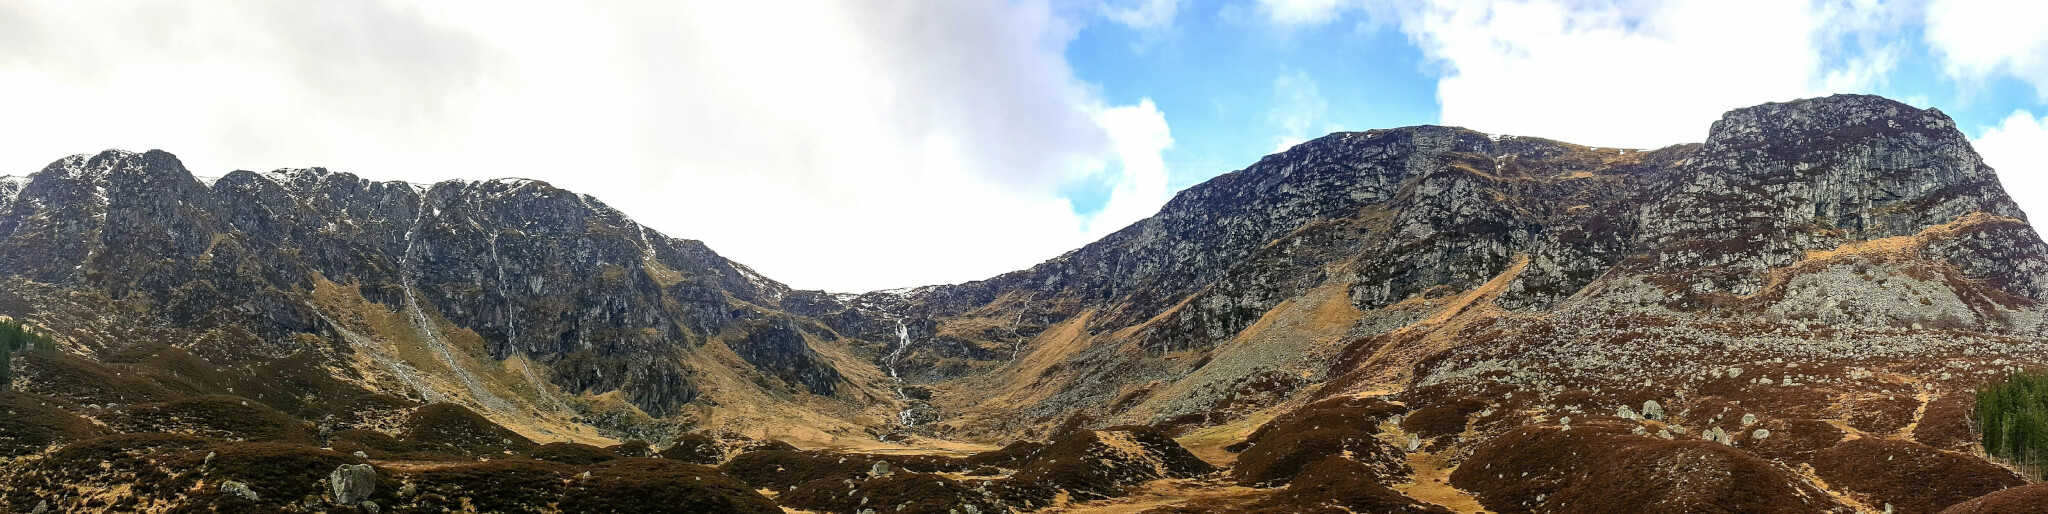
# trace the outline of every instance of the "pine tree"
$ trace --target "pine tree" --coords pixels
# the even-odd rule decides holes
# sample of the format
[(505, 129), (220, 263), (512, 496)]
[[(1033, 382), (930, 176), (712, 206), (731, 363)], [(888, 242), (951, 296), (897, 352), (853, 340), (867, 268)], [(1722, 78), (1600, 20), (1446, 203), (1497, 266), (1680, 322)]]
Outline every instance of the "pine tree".
[(11, 322), (0, 323), (0, 391), (11, 390), (12, 369), (11, 365), (12, 355), (16, 348), (17, 342), (18, 326)]
[(18, 321), (0, 321), (0, 391), (11, 389), (12, 370), (11, 366), (14, 353), (22, 351), (54, 351), (54, 343), (51, 338), (35, 333)]
[(1978, 390), (1975, 419), (1986, 453), (2011, 463), (2038, 478), (2044, 469), (2048, 469), (2048, 374), (2037, 372), (2027, 372), (2013, 375), (2000, 382), (1986, 385)]

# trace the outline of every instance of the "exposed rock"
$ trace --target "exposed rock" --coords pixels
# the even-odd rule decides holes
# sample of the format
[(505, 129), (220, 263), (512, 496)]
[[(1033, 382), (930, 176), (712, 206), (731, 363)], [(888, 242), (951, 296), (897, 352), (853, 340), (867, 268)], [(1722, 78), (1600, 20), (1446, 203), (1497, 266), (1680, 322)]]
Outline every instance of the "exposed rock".
[(261, 501), (260, 495), (250, 488), (246, 483), (231, 480), (223, 482), (220, 486), (220, 490), (224, 493), (249, 501)]
[(352, 505), (367, 499), (376, 492), (378, 474), (374, 468), (366, 464), (354, 464), (337, 467), (329, 476), (328, 482), (335, 502), (342, 505)]

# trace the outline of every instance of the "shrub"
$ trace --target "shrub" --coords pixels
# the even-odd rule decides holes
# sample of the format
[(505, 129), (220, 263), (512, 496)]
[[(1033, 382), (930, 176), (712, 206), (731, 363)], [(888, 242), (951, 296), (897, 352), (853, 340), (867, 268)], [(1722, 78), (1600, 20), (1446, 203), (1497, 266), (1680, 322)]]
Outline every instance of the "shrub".
[(1978, 389), (1974, 420), (1987, 454), (2014, 464), (2032, 477), (2042, 477), (2048, 463), (2048, 373), (2031, 371), (2014, 374), (2001, 381), (1990, 383)]

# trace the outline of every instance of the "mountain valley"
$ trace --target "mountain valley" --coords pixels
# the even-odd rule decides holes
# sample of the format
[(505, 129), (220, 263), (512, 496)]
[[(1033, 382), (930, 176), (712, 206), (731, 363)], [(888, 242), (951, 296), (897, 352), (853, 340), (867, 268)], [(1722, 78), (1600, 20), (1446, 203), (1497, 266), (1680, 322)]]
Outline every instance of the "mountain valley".
[(1620, 150), (1434, 125), (1332, 133), (1181, 191), (1155, 215), (1031, 268), (966, 283), (858, 293), (795, 290), (693, 241), (662, 234), (593, 198), (532, 180), (377, 182), (320, 167), (197, 177), (170, 153), (114, 151), (66, 157), (29, 176), (0, 178), (0, 314), (52, 337), (55, 348), (16, 352), (0, 430), (0, 512), (148, 511), (323, 512), (2002, 512), (2048, 500), (2039, 469), (1986, 455), (1974, 417), (1979, 387), (2048, 361), (2048, 248), (1948, 115), (1874, 96), (1838, 95), (1733, 109), (1707, 130), (1704, 142)]

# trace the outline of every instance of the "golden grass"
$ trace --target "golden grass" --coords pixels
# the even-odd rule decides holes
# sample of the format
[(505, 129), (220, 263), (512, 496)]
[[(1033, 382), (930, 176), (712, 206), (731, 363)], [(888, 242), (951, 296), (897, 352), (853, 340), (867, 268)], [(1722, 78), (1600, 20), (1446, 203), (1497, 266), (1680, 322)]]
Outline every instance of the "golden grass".
[(1434, 314), (1424, 320), (1390, 331), (1388, 342), (1359, 364), (1359, 370), (1372, 370), (1370, 376), (1354, 385), (1353, 389), (1392, 392), (1404, 389), (1413, 372), (1411, 364), (1430, 355), (1468, 343), (1458, 335), (1468, 326), (1509, 313), (1494, 304), (1494, 300), (1525, 270), (1531, 258), (1524, 254), (1516, 256), (1513, 264), (1486, 282), (1443, 303)]
[(1833, 248), (1807, 251), (1799, 261), (1767, 271), (1764, 285), (1751, 294), (1738, 297), (1743, 300), (1766, 298), (1778, 292), (1796, 275), (1811, 272), (1842, 261), (1859, 258), (1879, 262), (1894, 260), (1914, 260), (1919, 252), (1932, 243), (1956, 237), (1964, 230), (1997, 223), (2022, 223), (2018, 219), (1981, 212), (1975, 212), (1945, 223), (1927, 227), (1912, 235), (1887, 237), (1846, 243)]

